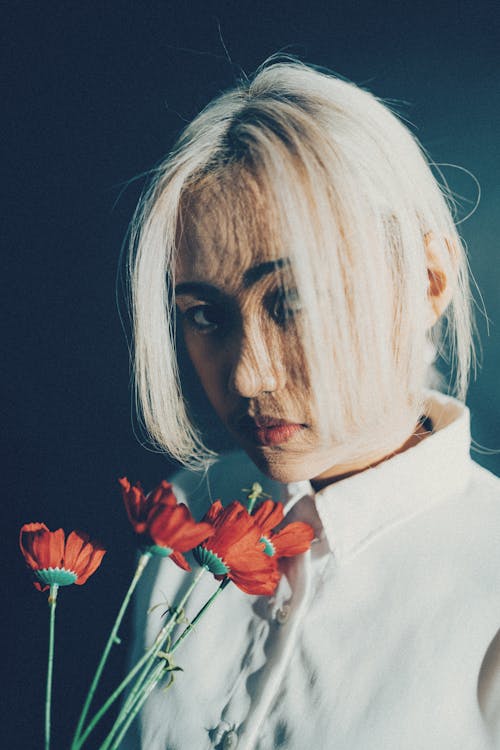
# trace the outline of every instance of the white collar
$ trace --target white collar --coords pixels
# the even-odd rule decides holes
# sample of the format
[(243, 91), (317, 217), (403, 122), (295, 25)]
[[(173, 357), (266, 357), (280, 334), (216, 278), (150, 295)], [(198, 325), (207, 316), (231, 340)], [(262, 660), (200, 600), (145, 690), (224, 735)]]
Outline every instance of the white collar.
[[(314, 499), (315, 507), (330, 549), (339, 561), (350, 557), (377, 535), (393, 525), (404, 521), (434, 504), (462, 491), (466, 486), (471, 472), (470, 445), (470, 416), (468, 408), (459, 401), (432, 390), (427, 394), (425, 413), (433, 422), (433, 433), (416, 445), (371, 468), (332, 484), (315, 493), (309, 481), (288, 484), (285, 498), (287, 511), (302, 498)], [(305, 515), (311, 517), (311, 507)], [(293, 516), (298, 511), (295, 506)]]

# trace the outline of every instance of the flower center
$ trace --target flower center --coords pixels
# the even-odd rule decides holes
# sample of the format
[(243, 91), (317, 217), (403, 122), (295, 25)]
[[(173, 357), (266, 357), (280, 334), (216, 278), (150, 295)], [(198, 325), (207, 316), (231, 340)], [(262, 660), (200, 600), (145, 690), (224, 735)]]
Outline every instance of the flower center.
[(271, 557), (275, 555), (275, 549), (272, 543), (267, 537), (263, 536), (260, 538), (260, 542), (264, 543), (264, 553)]
[(78, 577), (75, 572), (62, 568), (51, 568), (41, 569), (34, 571), (35, 575), (41, 583), (50, 586), (56, 584), (59, 586), (64, 586), (74, 584)]
[(228, 566), (224, 562), (216, 553), (200, 545), (194, 549), (193, 553), (197, 561), (201, 566), (205, 566), (213, 575), (226, 575), (230, 570)]

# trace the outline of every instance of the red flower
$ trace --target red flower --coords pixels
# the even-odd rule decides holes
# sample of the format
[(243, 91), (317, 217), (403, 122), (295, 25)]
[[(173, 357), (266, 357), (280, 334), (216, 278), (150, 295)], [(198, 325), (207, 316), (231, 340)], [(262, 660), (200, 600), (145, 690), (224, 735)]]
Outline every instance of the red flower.
[(225, 510), (220, 501), (215, 501), (203, 519), (212, 525), (215, 534), (194, 550), (194, 554), (199, 564), (207, 567), (217, 579), (230, 578), (243, 592), (251, 594), (268, 595), (274, 593), (280, 577), (276, 561), (265, 553), (265, 545), (261, 540), (262, 532), (241, 502), (233, 501)]
[(104, 549), (100, 544), (90, 540), (88, 534), (78, 531), (72, 531), (65, 540), (65, 531), (61, 529), (51, 532), (44, 523), (31, 523), (23, 525), (20, 531), (20, 548), (27, 564), (33, 571), (37, 580), (33, 583), (38, 590), (43, 591), (53, 584), (61, 585), (69, 585), (73, 583), (83, 585), (99, 566), (105, 553)]
[(277, 532), (272, 531), (284, 520), (284, 512), (282, 503), (268, 499), (261, 504), (253, 515), (254, 521), (261, 531), (261, 540), (265, 545), (267, 554), (277, 558), (294, 556), (303, 552), (310, 548), (311, 541), (314, 537), (314, 531), (310, 525), (299, 521), (290, 523)]
[(126, 476), (118, 480), (122, 488), (123, 497), (127, 514), (136, 534), (142, 534), (148, 531), (148, 520), (151, 513), (156, 510), (162, 505), (175, 506), (177, 501), (172, 490), (172, 485), (163, 480), (158, 487), (146, 496), (139, 482), (132, 486)]
[(191, 570), (190, 566), (182, 553), (192, 549), (214, 533), (212, 526), (207, 522), (196, 523), (186, 505), (178, 502), (173, 492), (171, 484), (163, 480), (158, 487), (146, 496), (140, 484), (132, 485), (125, 476), (119, 480), (128, 517), (136, 533), (140, 536), (143, 548), (150, 553), (169, 557), (184, 570)]

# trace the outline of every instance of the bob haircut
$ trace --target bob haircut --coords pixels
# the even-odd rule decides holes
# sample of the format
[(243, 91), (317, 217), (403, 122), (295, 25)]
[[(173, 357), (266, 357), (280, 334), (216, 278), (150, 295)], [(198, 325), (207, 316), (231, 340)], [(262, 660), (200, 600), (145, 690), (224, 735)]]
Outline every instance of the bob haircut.
[[(134, 370), (139, 413), (154, 445), (188, 467), (206, 467), (216, 455), (205, 446), (182, 391), (177, 358), (174, 290), (175, 260), (193, 201), (208, 195), (212, 198), (202, 203), (217, 222), (237, 223), (238, 241), (250, 245), (268, 236), (270, 252), (288, 256), (302, 307), (297, 358), (312, 384), (311, 395), (325, 433), (350, 457), (405, 441), (425, 409), (426, 388), (436, 352), (451, 363), (448, 390), (464, 399), (473, 352), (473, 328), (466, 255), (452, 216), (453, 202), (447, 188), (439, 186), (422, 147), (397, 115), (373, 94), (324, 70), (281, 55), (268, 58), (252, 76), (216, 98), (184, 129), (168, 157), (158, 166), (138, 206), (131, 225), (129, 267), (134, 339)], [(429, 323), (429, 274), (426, 257), (426, 238), (430, 238), (453, 287), (452, 300), (436, 324)]]

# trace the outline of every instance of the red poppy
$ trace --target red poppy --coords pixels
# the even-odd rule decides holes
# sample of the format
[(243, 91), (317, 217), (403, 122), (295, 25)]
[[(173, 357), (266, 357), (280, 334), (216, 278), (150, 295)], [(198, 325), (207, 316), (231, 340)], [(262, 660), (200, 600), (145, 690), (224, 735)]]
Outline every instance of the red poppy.
[(72, 531), (65, 540), (65, 530), (50, 531), (44, 523), (28, 523), (21, 528), (19, 541), (21, 550), (27, 564), (33, 571), (37, 580), (33, 583), (38, 590), (44, 591), (54, 584), (61, 586), (73, 584), (83, 585), (99, 566), (105, 553), (104, 549), (99, 543), (92, 541), (86, 533), (79, 531)]
[(245, 593), (263, 595), (272, 594), (277, 586), (280, 576), (275, 559), (266, 554), (264, 544), (261, 540), (262, 533), (245, 507), (237, 501), (231, 502), (225, 510), (218, 499), (210, 508), (204, 519), (212, 525), (215, 534), (194, 550), (194, 554), (199, 564), (207, 567), (219, 580), (228, 577)]
[(253, 515), (254, 521), (261, 531), (261, 541), (265, 542), (266, 554), (277, 558), (294, 556), (300, 554), (309, 549), (315, 533), (310, 525), (299, 521), (290, 523), (278, 531), (274, 531), (284, 519), (284, 511), (282, 503), (268, 499), (261, 504)]
[(177, 501), (171, 484), (163, 480), (158, 487), (146, 496), (140, 484), (132, 485), (125, 476), (119, 480), (128, 517), (135, 531), (141, 538), (141, 543), (144, 550), (161, 556), (168, 556), (178, 565), (186, 571), (191, 569), (187, 561), (182, 553), (192, 549), (214, 533), (211, 524), (206, 522), (196, 523), (186, 505)]

